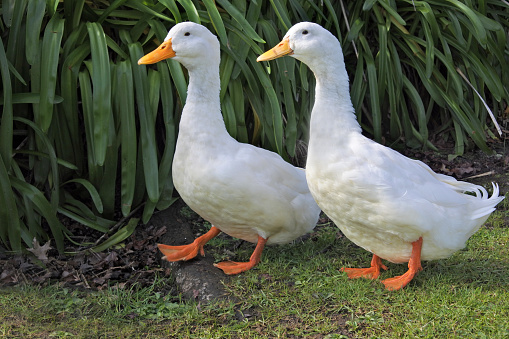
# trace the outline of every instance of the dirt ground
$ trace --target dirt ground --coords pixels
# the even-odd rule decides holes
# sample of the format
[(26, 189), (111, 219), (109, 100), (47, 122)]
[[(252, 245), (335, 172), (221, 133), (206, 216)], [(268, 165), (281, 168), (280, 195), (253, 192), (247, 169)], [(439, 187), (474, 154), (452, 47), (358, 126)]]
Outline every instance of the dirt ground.
[[(0, 287), (26, 283), (46, 284), (51, 282), (71, 287), (93, 290), (100, 290), (110, 286), (117, 288), (128, 288), (136, 284), (140, 286), (150, 286), (153, 282), (156, 274), (175, 276), (175, 284), (168, 286), (162, 292), (176, 295), (180, 292), (187, 298), (203, 302), (213, 299), (228, 297), (221, 282), (232, 278), (223, 274), (221, 270), (213, 267), (213, 247), (206, 247), (206, 256), (196, 258), (186, 263), (170, 263), (161, 261), (161, 255), (156, 247), (157, 242), (175, 245), (191, 243), (199, 234), (205, 231), (201, 225), (203, 220), (196, 215), (182, 212), (184, 205), (181, 201), (176, 201), (169, 209), (156, 213), (147, 225), (139, 225), (132, 236), (127, 239), (124, 244), (101, 253), (90, 253), (79, 247), (68, 246), (65, 250), (79, 254), (61, 258), (53, 248), (40, 249), (47, 254), (47, 259), (39, 260), (32, 255), (8, 255), (0, 250)], [(489, 187), (491, 182), (498, 182), (502, 195), (509, 191), (509, 182), (507, 170), (509, 165), (509, 152), (503, 144), (498, 144), (496, 154), (488, 156), (479, 150), (448, 161), (447, 156), (433, 152), (405, 151), (405, 155), (426, 162), (434, 171)], [(69, 223), (68, 227), (82, 242), (93, 241), (101, 235), (78, 224)], [(234, 246), (254, 246), (240, 240)]]

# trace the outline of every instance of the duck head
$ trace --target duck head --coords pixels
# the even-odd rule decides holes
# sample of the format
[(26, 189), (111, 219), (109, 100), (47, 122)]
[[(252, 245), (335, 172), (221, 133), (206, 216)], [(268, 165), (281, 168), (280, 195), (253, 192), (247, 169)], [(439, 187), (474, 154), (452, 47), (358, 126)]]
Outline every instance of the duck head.
[(152, 64), (165, 59), (171, 58), (183, 64), (187, 69), (191, 69), (202, 66), (211, 64), (214, 59), (219, 65), (220, 53), (219, 41), (205, 26), (191, 22), (184, 22), (178, 24), (171, 28), (163, 42), (158, 48), (139, 59), (138, 64)]
[(285, 35), (281, 42), (277, 45), (257, 58), (257, 61), (266, 61), (278, 58), (287, 55), (295, 58), (305, 63), (313, 69), (328, 56), (333, 60), (337, 60), (342, 57), (342, 51), (339, 42), (336, 37), (327, 30), (315, 23), (309, 22), (301, 22), (291, 27)]

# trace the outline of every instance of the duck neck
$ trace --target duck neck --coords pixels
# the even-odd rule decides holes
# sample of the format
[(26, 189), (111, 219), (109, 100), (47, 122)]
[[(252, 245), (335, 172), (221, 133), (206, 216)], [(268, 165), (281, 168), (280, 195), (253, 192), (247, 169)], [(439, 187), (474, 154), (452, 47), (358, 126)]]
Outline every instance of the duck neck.
[(351, 133), (360, 133), (361, 129), (356, 117), (350, 97), (349, 82), (343, 59), (335, 60), (322, 63), (312, 68), (316, 78), (316, 83), (315, 94), (316, 98), (312, 113), (311, 120), (310, 133), (317, 135), (326, 135), (335, 138), (347, 137)]
[(226, 130), (221, 112), (220, 101), (220, 90), (219, 65), (208, 65), (189, 69), (189, 81), (186, 102), (183, 111), (179, 127), (179, 133), (186, 133), (193, 134), (193, 138), (207, 136), (217, 137), (223, 134), (228, 134)]

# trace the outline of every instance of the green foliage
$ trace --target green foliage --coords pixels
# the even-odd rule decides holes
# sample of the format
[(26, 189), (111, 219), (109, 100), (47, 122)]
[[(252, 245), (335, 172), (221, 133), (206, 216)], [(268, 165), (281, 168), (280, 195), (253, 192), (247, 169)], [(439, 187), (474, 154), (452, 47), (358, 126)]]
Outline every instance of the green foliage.
[(508, 5), (495, 1), (381, 1), (348, 2), (347, 9), (351, 29), (343, 42), (345, 49), (345, 59), (358, 64), (353, 74), (352, 97), (361, 125), (380, 142), (384, 139), (394, 141), (402, 138), (408, 146), (415, 147), (422, 145), (433, 147), (429, 141), (430, 137), (440, 133), (443, 138), (453, 137), (455, 141), (455, 154), (461, 154), (472, 141), (485, 152), (491, 152), (486, 143), (487, 135), (495, 137), (488, 129), (487, 112), (481, 99), (459, 74), (464, 74), (495, 112), (503, 112), (509, 98), (509, 93), (506, 84), (509, 80), (508, 56), (509, 44), (506, 34), (509, 23)]
[[(164, 209), (174, 201), (171, 166), (180, 114), (186, 99), (187, 73), (177, 62), (170, 60), (149, 67), (136, 65), (139, 57), (153, 49), (163, 40), (168, 29), (176, 23), (189, 20), (203, 24), (217, 34), (221, 43), (221, 103), (226, 126), (232, 137), (278, 152), (287, 160), (295, 157), (299, 140), (307, 140), (310, 114), (314, 99), (314, 77), (306, 67), (292, 58), (284, 58), (268, 63), (256, 63), (256, 56), (278, 43), (288, 28), (298, 21), (315, 21), (330, 30), (342, 41), (349, 74), (352, 78), (352, 98), (362, 127), (378, 141), (390, 144), (404, 143), (412, 147), (431, 147), (437, 133), (444, 138), (454, 138), (458, 154), (473, 142), (485, 151), (487, 135), (492, 137), (482, 101), (459, 75), (460, 70), (495, 111), (500, 111), (508, 98), (508, 41), (505, 33), (509, 25), (507, 4), (497, 1), (383, 1), (231, 0), (89, 1), (4, 0), (1, 5), (0, 69), (2, 82), (0, 98), (0, 206), (0, 242), (15, 252), (32, 245), (33, 237), (43, 242), (52, 237), (60, 253), (64, 251), (64, 239), (73, 237), (57, 217), (58, 213), (103, 233), (117, 232), (119, 213), (126, 219), (139, 207), (143, 209), (142, 221), (146, 222), (156, 209)], [(114, 239), (120, 241), (135, 227), (131, 224), (120, 229)]]

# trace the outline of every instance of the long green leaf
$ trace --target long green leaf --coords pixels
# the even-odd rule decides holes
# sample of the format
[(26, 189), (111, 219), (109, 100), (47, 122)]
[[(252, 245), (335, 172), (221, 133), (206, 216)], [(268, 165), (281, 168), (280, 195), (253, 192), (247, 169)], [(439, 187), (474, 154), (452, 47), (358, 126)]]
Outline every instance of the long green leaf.
[(21, 250), (21, 240), (19, 218), (18, 210), (16, 204), (16, 200), (14, 194), (5, 164), (0, 156), (0, 203), (3, 208), (0, 208), (0, 238), (5, 245), (10, 245), (10, 247), (13, 251), (18, 252)]
[(105, 241), (99, 245), (96, 246), (91, 249), (94, 252), (100, 252), (117, 244), (128, 238), (134, 231), (139, 221), (139, 218), (133, 218), (129, 220), (127, 225), (119, 230)]
[(60, 201), (60, 197), (59, 184), (60, 181), (57, 158), (55, 150), (49, 138), (45, 134), (39, 126), (32, 121), (25, 118), (15, 117), (14, 120), (25, 124), (31, 127), (36, 134), (41, 143), (46, 151), (48, 155), (49, 160), (49, 164), (51, 168), (51, 179), (50, 185), (52, 193), (51, 196), (51, 202), (53, 207), (55, 208), (59, 205)]
[(7, 49), (6, 51), (8, 60), (10, 60), (17, 68), (21, 63), (21, 58), (19, 58), (17, 54), (19, 53), (23, 56), (25, 46), (23, 46), (23, 33), (22, 28), (23, 18), (25, 15), (25, 11), (27, 4), (27, 0), (17, 0), (15, 3), (12, 14), (12, 24), (9, 30)]
[(273, 136), (268, 140), (272, 139), (276, 150), (279, 154), (286, 155), (283, 151), (283, 124), (280, 107), (277, 95), (271, 83), (269, 78), (260, 63), (256, 63), (254, 58), (251, 62), (252, 67), (255, 69), (255, 72), (264, 90), (269, 103), (268, 112), (264, 112), (264, 114), (269, 114), (270, 119), (272, 122), (272, 128)]
[(99, 187), (102, 171), (95, 160), (95, 150), (93, 140), (93, 124), (94, 126), (93, 117), (92, 90), (91, 86), (90, 75), (86, 67), (83, 71), (79, 72), (79, 79), (83, 116), (83, 123), (85, 131), (85, 137), (87, 146), (87, 156), (89, 179), (96, 187)]
[(289, 18), (289, 15), (285, 7), (280, 1), (276, 0), (270, 0), (270, 2), (273, 7), (275, 12), (283, 26), (285, 30), (287, 30), (292, 26), (291, 22)]
[(134, 87), (132, 75), (131, 63), (127, 60), (120, 63), (117, 69), (117, 92), (116, 96), (118, 111), (120, 122), (121, 156), (121, 208), (123, 216), (127, 216), (131, 211), (135, 188), (137, 137), (135, 117), (134, 92)]
[(42, 43), (41, 64), (41, 82), (40, 89), (41, 99), (39, 105), (39, 113), (35, 117), (36, 122), (44, 132), (47, 132), (51, 123), (53, 115), (53, 106), (55, 95), (57, 75), (57, 70), (59, 59), (59, 55), (64, 25), (64, 20), (56, 13), (49, 22), (45, 30)]
[[(41, 101), (40, 100), (41, 97), (39, 93), (13, 93), (12, 96), (12, 104), (37, 104)], [(53, 104), (57, 104), (61, 103), (64, 101), (63, 97), (56, 95), (55, 95)], [(3, 105), (4, 98), (3, 95), (0, 95), (0, 105)]]
[(186, 13), (188, 17), (188, 20), (197, 23), (201, 23), (201, 21), (198, 12), (196, 8), (191, 0), (177, 0), (184, 8)]
[(34, 204), (37, 208), (39, 212), (46, 220), (52, 232), (56, 245), (56, 247), (59, 253), (63, 254), (64, 250), (64, 233), (68, 232), (66, 228), (61, 223), (56, 216), (56, 211), (44, 196), (42, 192), (33, 186), (15, 177), (10, 177), (12, 187), (16, 189), (19, 193), (28, 197)]
[(141, 3), (140, 1), (136, 0), (127, 0), (127, 4), (141, 12), (148, 14), (148, 15), (157, 17), (165, 21), (173, 22), (173, 20), (165, 15), (161, 14), (159, 10), (153, 9)]
[(161, 3), (170, 10), (173, 15), (176, 22), (177, 23), (182, 22), (182, 18), (181, 17), (180, 12), (174, 0), (159, 0), (160, 4)]
[(69, 218), (78, 222), (83, 225), (95, 230), (105, 233), (108, 231), (108, 228), (101, 225), (95, 222), (85, 218), (78, 214), (73, 212), (68, 209), (59, 207), (57, 211), (61, 214)]
[(142, 152), (144, 174), (146, 185), (147, 194), (152, 202), (156, 202), (159, 198), (160, 193), (159, 191), (157, 158), (155, 136), (155, 123), (151, 112), (147, 74), (145, 65), (137, 65), (137, 61), (143, 56), (142, 50), (140, 44), (136, 43), (128, 45), (131, 58), (131, 63), (138, 66), (133, 68), (133, 74), (140, 125), (140, 132)]
[(265, 42), (256, 32), (253, 28), (247, 21), (244, 17), (242, 13), (236, 8), (227, 0), (216, 0), (232, 17), (242, 28), (248, 37), (258, 42), (265, 43)]
[(102, 213), (103, 209), (103, 205), (101, 199), (97, 190), (89, 181), (82, 178), (75, 178), (77, 179), (72, 179), (67, 181), (62, 184), (62, 186), (71, 183), (76, 183), (82, 185), (89, 193), (95, 206), (99, 212), (100, 213)]
[(487, 36), (485, 28), (480, 19), (480, 15), (466, 5), (457, 0), (445, 0), (454, 6), (464, 13), (468, 18), (471, 22), (474, 28), (474, 35), (478, 41), (481, 45), (481, 46), (485, 47), (487, 43)]
[[(176, 61), (171, 59), (167, 59), (166, 62), (170, 71), (172, 80), (176, 88), (183, 106), (186, 101), (187, 95), (187, 83), (185, 75), (182, 67), (180, 63)], [(162, 41), (167, 33), (163, 25), (159, 22), (155, 22), (154, 25), (158, 39)]]
[[(24, 154), (33, 155), (38, 157), (51, 159), (49, 155), (45, 153), (39, 151), (25, 150), (21, 149), (17, 149), (14, 154)], [(59, 158), (56, 159), (57, 164), (72, 170), (76, 170), (78, 168), (73, 164), (71, 163)]]
[(46, 4), (46, 0), (34, 0), (28, 2), (27, 14), (26, 41), (26, 56), (27, 62), (31, 65), (35, 64), (35, 59), (38, 58), (40, 49), (40, 35), (42, 23), (44, 17)]
[(206, 8), (212, 24), (218, 35), (220, 40), (224, 46), (228, 44), (228, 40), (225, 27), (223, 21), (215, 4), (212, 0), (202, 0)]
[(364, 54), (366, 63), (368, 84), (370, 97), (371, 109), (371, 118), (373, 122), (373, 128), (374, 138), (377, 142), (381, 142), (382, 132), (381, 120), (382, 120), (380, 108), (380, 102), (378, 88), (378, 84), (377, 73), (373, 57), (372, 55), (367, 41), (363, 35), (359, 35), (359, 39), (363, 47), (365, 52)]
[(423, 141), (428, 139), (428, 135), (426, 115), (424, 105), (420, 96), (417, 90), (414, 86), (406, 76), (403, 76), (403, 82), (404, 86), (409, 98), (414, 105), (418, 120), (420, 138), (421, 137)]
[(174, 117), (175, 113), (175, 106), (173, 94), (170, 77), (168, 69), (164, 63), (158, 63), (157, 67), (161, 77), (161, 97), (162, 115), (165, 127), (164, 150), (160, 160), (159, 171), (159, 186), (161, 193), (159, 200), (156, 206), (157, 209), (165, 209), (171, 205), (175, 200), (172, 196), (173, 190), (173, 182), (171, 173), (173, 157), (176, 144), (176, 125)]
[(10, 76), (9, 71), (8, 63), (2, 39), (0, 42), (0, 68), (3, 91), (3, 104), (0, 125), (0, 154), (7, 169), (10, 168), (10, 164), (12, 160), (13, 128), (13, 105), (12, 96), (13, 96)]
[(97, 20), (98, 23), (102, 23), (111, 13), (112, 12), (127, 1), (128, 0), (115, 0), (115, 2), (114, 0), (101, 15)]
[(111, 114), (111, 85), (110, 64), (105, 35), (101, 26), (97, 23), (88, 22), (87, 27), (90, 40), (92, 63), (93, 107), (93, 139), (95, 155), (95, 160), (97, 165), (102, 166), (104, 163), (106, 155), (106, 149), (108, 145), (108, 130), (110, 126)]
[(6, 27), (10, 27), (12, 23), (12, 17), (16, 1), (14, 0), (5, 0), (3, 1), (2, 2), (2, 10), (3, 22), (4, 20)]

